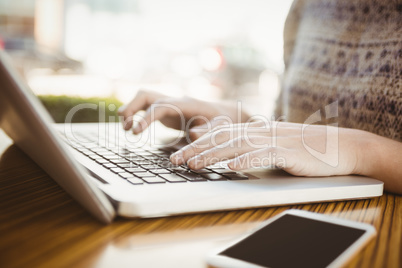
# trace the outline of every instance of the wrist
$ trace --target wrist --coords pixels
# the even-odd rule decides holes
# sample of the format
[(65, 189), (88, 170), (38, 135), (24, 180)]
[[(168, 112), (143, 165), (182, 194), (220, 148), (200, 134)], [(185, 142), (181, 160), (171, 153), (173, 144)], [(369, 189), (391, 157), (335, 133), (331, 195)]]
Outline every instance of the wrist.
[(372, 177), (376, 177), (375, 173), (379, 170), (381, 165), (380, 163), (381, 159), (379, 150), (381, 145), (380, 139), (381, 137), (369, 132), (359, 130), (357, 134), (356, 141), (357, 144), (356, 149), (356, 165), (354, 174), (357, 174)]
[(353, 174), (368, 176), (372, 176), (375, 169), (376, 168), (372, 166), (377, 164), (375, 160), (376, 150), (377, 145), (375, 137), (372, 133), (365, 131), (360, 130), (356, 130), (355, 136), (354, 147), (356, 154), (356, 163)]

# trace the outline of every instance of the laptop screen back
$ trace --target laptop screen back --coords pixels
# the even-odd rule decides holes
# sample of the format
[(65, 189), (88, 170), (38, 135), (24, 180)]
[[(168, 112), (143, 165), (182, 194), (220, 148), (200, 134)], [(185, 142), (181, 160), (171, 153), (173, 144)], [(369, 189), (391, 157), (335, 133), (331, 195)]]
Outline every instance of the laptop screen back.
[(43, 169), (62, 187), (97, 218), (106, 223), (111, 222), (114, 216), (114, 211), (112, 205), (103, 193), (89, 180), (85, 171), (72, 157), (51, 126), (53, 122), (50, 116), (40, 102), (30, 90), (20, 77), (13, 67), (8, 56), (4, 51), (0, 50), (0, 126), (15, 143), (20, 148)]

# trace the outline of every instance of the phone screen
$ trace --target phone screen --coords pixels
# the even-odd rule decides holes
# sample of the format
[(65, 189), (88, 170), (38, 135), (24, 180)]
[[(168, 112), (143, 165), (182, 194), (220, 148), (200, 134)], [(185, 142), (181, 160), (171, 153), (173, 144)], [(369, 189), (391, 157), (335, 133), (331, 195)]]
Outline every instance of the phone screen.
[(219, 254), (251, 263), (263, 266), (276, 268), (281, 267), (326, 267), (332, 262), (344, 251), (364, 234), (365, 230), (330, 223), (306, 218), (292, 215), (284, 215), (236, 244), (219, 253)]

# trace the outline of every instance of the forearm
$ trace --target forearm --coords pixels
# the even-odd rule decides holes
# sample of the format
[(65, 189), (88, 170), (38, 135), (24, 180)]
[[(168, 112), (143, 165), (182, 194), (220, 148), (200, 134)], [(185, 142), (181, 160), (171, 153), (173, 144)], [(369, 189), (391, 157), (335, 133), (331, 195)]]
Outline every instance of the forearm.
[(378, 179), (384, 182), (385, 190), (396, 193), (402, 194), (402, 143), (370, 133), (366, 133), (365, 138), (360, 141), (360, 145), (357, 169), (357, 173)]

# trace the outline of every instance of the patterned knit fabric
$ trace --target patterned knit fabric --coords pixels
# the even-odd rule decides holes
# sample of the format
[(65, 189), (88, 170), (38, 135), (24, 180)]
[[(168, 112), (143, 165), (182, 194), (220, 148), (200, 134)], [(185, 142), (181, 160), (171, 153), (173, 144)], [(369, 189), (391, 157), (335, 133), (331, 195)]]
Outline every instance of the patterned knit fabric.
[[(322, 121), (315, 123), (338, 123), (339, 127), (355, 128), (372, 132), (398, 141), (402, 141), (402, 100), (401, 96), (402, 78), (402, 0), (296, 0), (292, 6), (285, 25), (284, 38), (284, 56), (286, 68), (283, 84), (276, 111), (277, 116), (285, 115), (286, 121), (304, 123), (315, 111), (321, 111)], [(335, 102), (338, 109), (338, 117), (326, 120), (325, 106)]]

